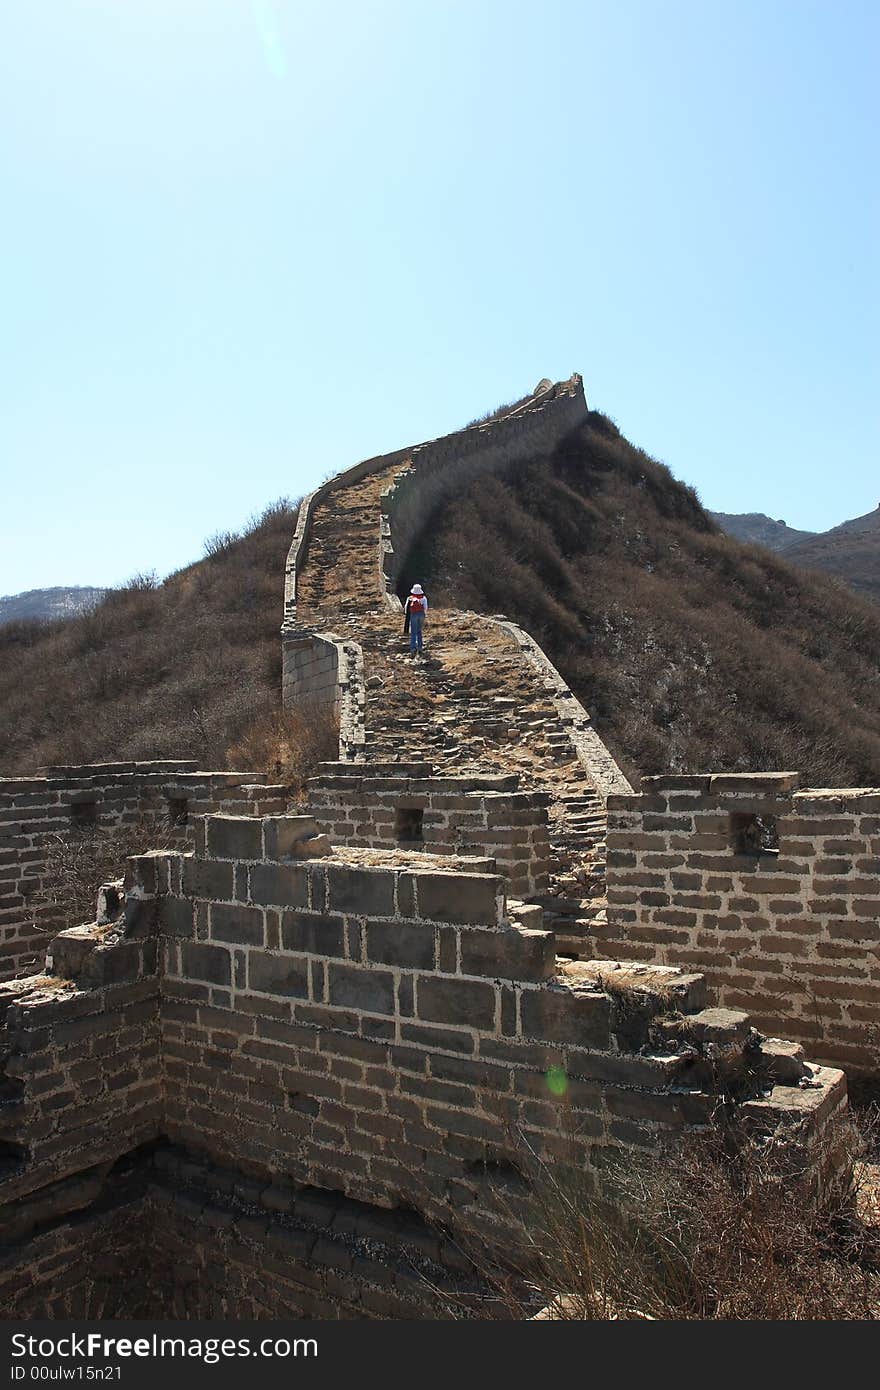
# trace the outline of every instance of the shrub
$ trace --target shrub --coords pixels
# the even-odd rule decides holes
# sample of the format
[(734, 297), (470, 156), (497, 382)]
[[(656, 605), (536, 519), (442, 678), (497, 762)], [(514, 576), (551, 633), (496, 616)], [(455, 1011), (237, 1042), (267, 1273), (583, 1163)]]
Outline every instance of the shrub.
[(799, 769), (813, 786), (880, 783), (880, 611), (876, 604), (844, 589), (837, 581), (795, 569), (781, 557), (722, 535), (693, 492), (594, 414), (549, 456), (523, 462), (503, 477), (484, 477), (439, 507), (426, 530), (422, 565), (438, 602), (489, 613), (504, 612), (539, 641), (587, 708), (624, 769), (639, 773)]
[[(484, 1285), (483, 1311), (489, 1316), (532, 1317), (542, 1308), (543, 1316), (561, 1320), (668, 1319), (874, 1319), (880, 1312), (880, 1215), (871, 1171), (861, 1160), (877, 1125), (873, 1120), (858, 1129), (851, 1120), (807, 1151), (785, 1139), (760, 1137), (729, 1120), (655, 1153), (632, 1151), (606, 1164), (600, 1185), (582, 1169), (539, 1160), (521, 1144), (521, 1165), (529, 1189), (523, 1202), (502, 1202), (505, 1254), (494, 1253), (484, 1239), (464, 1239), (463, 1249)], [(446, 1305), (453, 1316), (474, 1316), (475, 1301), (470, 1297)], [(825, 1170), (826, 1181), (815, 1182), (815, 1173)], [(827, 1177), (848, 1171), (853, 1177)]]
[(0, 628), (0, 767), (5, 775), (23, 774), (48, 764), (125, 759), (187, 757), (217, 768), (228, 766), (228, 752), (267, 706), (277, 703), (280, 680), (280, 630), (284, 567), (297, 510), (283, 499), (266, 509), (233, 544), (155, 585), (153, 576), (140, 576), (110, 593), (93, 610), (64, 621), (43, 624), (13, 624)]
[(171, 823), (157, 824), (156, 820), (145, 819), (135, 824), (109, 827), (90, 827), (50, 836), (46, 844), (40, 886), (29, 899), (29, 903), (37, 912), (37, 924), (48, 934), (94, 920), (98, 887), (123, 875), (127, 857), (155, 849), (166, 848), (179, 840)]

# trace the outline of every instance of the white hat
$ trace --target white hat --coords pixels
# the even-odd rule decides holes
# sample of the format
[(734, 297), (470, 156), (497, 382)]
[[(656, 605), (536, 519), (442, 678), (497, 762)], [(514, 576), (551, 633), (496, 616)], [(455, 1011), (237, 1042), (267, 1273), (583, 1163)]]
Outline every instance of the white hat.
[(416, 595), (423, 595), (423, 590), (420, 584), (413, 584), (411, 592)]

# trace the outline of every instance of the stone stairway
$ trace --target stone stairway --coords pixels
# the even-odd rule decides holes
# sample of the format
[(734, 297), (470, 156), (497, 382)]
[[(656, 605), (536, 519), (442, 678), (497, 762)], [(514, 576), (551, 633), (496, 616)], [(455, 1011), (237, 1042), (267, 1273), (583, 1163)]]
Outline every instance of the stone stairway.
[(363, 758), (370, 763), (430, 762), (440, 774), (488, 773), (515, 776), (522, 788), (550, 794), (551, 889), (543, 903), (548, 925), (557, 931), (560, 954), (577, 956), (577, 943), (604, 912), (605, 806), (575, 753), (570, 732), (549, 697), (537, 670), (506, 630), (474, 613), (431, 607), (425, 627), (425, 657), (410, 658), (401, 615), (388, 607), (379, 562), (380, 497), (405, 465), (400, 464), (333, 492), (316, 507), (306, 559), (298, 579), (298, 623), (360, 643), (364, 655), (366, 739)]

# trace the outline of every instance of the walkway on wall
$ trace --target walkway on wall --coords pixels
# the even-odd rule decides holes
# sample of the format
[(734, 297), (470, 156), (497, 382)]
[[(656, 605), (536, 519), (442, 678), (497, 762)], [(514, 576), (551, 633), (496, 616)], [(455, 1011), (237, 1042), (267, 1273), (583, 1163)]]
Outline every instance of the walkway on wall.
[(404, 465), (399, 464), (333, 492), (315, 508), (307, 558), (298, 578), (298, 622), (304, 627), (358, 641), (364, 652), (366, 695), (366, 760), (372, 762), (429, 760), (443, 773), (482, 772), (518, 774), (522, 788), (548, 792), (554, 866), (551, 910), (560, 917), (547, 923), (559, 932), (561, 949), (603, 914), (605, 809), (535, 668), (508, 633), (475, 614), (431, 606), (425, 632), (426, 660), (411, 662), (400, 616), (388, 608), (379, 563), (380, 497)]

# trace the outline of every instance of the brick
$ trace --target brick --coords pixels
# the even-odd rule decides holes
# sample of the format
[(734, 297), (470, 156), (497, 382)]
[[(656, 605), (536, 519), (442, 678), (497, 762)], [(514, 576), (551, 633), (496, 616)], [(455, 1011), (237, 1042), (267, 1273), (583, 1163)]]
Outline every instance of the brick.
[(523, 989), (520, 998), (521, 1024), (524, 1037), (607, 1049), (610, 1044), (610, 1001), (604, 993), (576, 992), (550, 986), (532, 990)]
[(158, 901), (159, 927), (160, 931), (167, 936), (179, 938), (190, 938), (194, 936), (194, 920), (192, 903), (182, 898), (163, 897)]
[(262, 821), (249, 817), (235, 817), (221, 814), (208, 816), (206, 820), (206, 843), (208, 855), (222, 860), (233, 859), (260, 860), (263, 854), (262, 841)]
[(370, 922), (366, 928), (366, 954), (369, 961), (407, 968), (431, 970), (435, 967), (435, 936), (433, 927), (395, 922)]
[(361, 1011), (386, 1015), (394, 1015), (394, 977), (391, 972), (331, 964), (329, 966), (329, 997), (331, 1005), (351, 1008)]
[(184, 896), (190, 897), (225, 900), (229, 901), (233, 898), (234, 884), (234, 864), (184, 858), (182, 862), (182, 889)]
[(496, 1006), (495, 990), (489, 984), (453, 978), (434, 977), (422, 975), (417, 977), (417, 1011), (419, 1019), (430, 1022), (464, 1025), (484, 1031), (494, 1031)]
[(485, 975), (502, 978), (536, 981), (551, 978), (556, 972), (555, 938), (553, 933), (540, 930), (523, 930), (487, 931), (462, 929), (460, 933), (460, 968), (463, 975)]
[(418, 912), (420, 917), (427, 920), (454, 924), (495, 926), (499, 919), (498, 895), (500, 890), (499, 880), (492, 877), (459, 873), (418, 873), (417, 878)]
[(259, 909), (236, 905), (213, 904), (210, 909), (210, 935), (213, 940), (236, 944), (261, 946), (265, 945), (265, 925), (263, 912)]
[(350, 913), (358, 916), (393, 917), (395, 910), (394, 898), (395, 886), (395, 875), (387, 870), (350, 868), (346, 866), (328, 865), (326, 871), (330, 910), (337, 912)]
[(305, 912), (285, 912), (281, 919), (281, 940), (285, 950), (306, 952), (327, 957), (345, 957), (344, 933), (344, 921), (343, 917)]
[(307, 962), (304, 957), (285, 954), (276, 954), (252, 949), (248, 956), (248, 989), (267, 994), (304, 999), (308, 998), (308, 981)]
[(304, 908), (309, 907), (309, 877), (307, 864), (286, 865), (280, 864), (256, 864), (250, 870), (250, 896), (252, 902), (269, 905)]
[(217, 984), (226, 985), (231, 984), (231, 957), (229, 951), (219, 946), (184, 941), (181, 946), (181, 954), (182, 968), (184, 976)]

